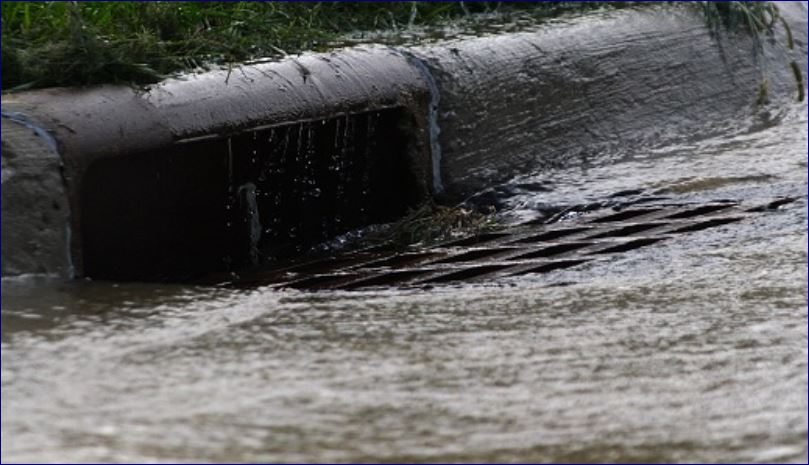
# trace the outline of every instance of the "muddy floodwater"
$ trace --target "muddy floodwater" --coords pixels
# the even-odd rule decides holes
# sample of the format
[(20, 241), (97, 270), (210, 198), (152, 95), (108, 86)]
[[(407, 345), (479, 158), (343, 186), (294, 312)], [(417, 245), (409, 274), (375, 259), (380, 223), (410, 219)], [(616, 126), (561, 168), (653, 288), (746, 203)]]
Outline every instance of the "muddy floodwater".
[(544, 206), (591, 202), (630, 188), (689, 202), (730, 199), (759, 204), (778, 196), (798, 197), (797, 202), (731, 224), (686, 235), (656, 245), (557, 272), (480, 284), (345, 292), (310, 292), (60, 280), (43, 277), (5, 278), (2, 283), (2, 461), (210, 461), (223, 462), (490, 461), (807, 462), (807, 114), (805, 105), (774, 108), (717, 130), (713, 137), (663, 147), (629, 148), (618, 157), (592, 159), (516, 179), (499, 201), (504, 219), (529, 217)]

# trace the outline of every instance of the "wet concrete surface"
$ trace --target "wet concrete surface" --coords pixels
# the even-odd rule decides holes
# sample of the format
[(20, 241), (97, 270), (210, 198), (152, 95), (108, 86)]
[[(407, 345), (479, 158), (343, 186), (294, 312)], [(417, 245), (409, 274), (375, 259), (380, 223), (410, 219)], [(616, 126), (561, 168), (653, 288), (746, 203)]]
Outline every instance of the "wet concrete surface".
[(728, 123), (745, 117), (756, 103), (758, 89), (765, 79), (771, 96), (787, 96), (794, 101), (800, 94), (789, 62), (794, 59), (801, 70), (806, 68), (806, 3), (780, 4), (782, 15), (795, 32), (793, 51), (782, 45), (788, 42), (784, 28), (776, 29), (772, 39), (762, 40), (748, 35), (708, 29), (698, 9), (673, 7), (610, 11), (570, 18), (517, 33), (458, 39), (413, 48), (411, 52), (427, 65), (441, 93), (438, 115), (441, 166), (445, 195), (460, 199), (496, 182), (504, 182), (529, 171), (556, 169), (620, 158), (628, 146), (640, 150), (658, 150), (694, 137), (705, 137), (726, 131)]
[(694, 202), (726, 198), (749, 202), (788, 195), (799, 200), (743, 221), (697, 232), (605, 260), (545, 274), (501, 279), (473, 285), (440, 285), (427, 289), (383, 289), (352, 292), (308, 292), (62, 280), (28, 276), (2, 281), (2, 461), (273, 461), (373, 461), (807, 462), (807, 105), (784, 104), (753, 113), (710, 137), (696, 137), (652, 150), (626, 148), (610, 161), (587, 160), (573, 167), (540, 170), (505, 183), (496, 196), (502, 221), (521, 221), (605, 199), (618, 192), (655, 192)]
[(68, 224), (69, 210), (67, 195), (61, 173), (61, 159), (56, 151), (55, 142), (37, 135), (31, 122), (12, 114), (9, 119), (4, 116), (2, 126), (2, 275), (9, 276), (36, 273), (55, 273), (68, 277), (72, 272), (68, 246), (69, 238)]

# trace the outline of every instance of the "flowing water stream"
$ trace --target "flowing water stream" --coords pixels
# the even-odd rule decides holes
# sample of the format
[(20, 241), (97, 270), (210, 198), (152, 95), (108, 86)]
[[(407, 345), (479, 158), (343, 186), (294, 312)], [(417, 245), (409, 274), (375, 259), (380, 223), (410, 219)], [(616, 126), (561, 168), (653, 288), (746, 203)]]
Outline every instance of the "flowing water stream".
[(727, 198), (760, 203), (778, 196), (798, 197), (798, 201), (744, 221), (683, 236), (665, 243), (549, 274), (506, 279), (484, 284), (342, 292), (239, 290), (186, 285), (66, 281), (43, 277), (6, 278), (2, 283), (2, 460), (7, 461), (281, 461), (569, 461), (807, 462), (807, 113), (805, 103), (746, 120), (711, 137), (643, 151), (628, 147), (621, 157), (526, 175), (490, 192), (503, 220), (532, 218), (549, 209), (594, 202), (620, 191), (638, 190), (690, 201)]

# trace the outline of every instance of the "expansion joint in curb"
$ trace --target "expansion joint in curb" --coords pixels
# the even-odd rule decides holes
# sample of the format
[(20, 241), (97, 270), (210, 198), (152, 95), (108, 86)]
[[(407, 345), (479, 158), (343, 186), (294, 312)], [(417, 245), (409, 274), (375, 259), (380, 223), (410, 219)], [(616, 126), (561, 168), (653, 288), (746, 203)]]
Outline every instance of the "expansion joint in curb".
[(400, 48), (394, 48), (393, 50), (405, 57), (419, 72), (422, 75), (428, 86), (430, 94), (430, 99), (428, 111), (429, 131), (430, 148), (432, 165), (433, 185), (434, 194), (439, 194), (443, 192), (444, 188), (442, 181), (441, 170), (441, 147), (439, 141), (440, 129), (438, 123), (438, 112), (440, 100), (440, 92), (437, 83), (430, 70), (424, 61), (414, 55), (408, 50)]
[(39, 124), (26, 115), (20, 112), (15, 112), (1, 111), (0, 116), (14, 122), (22, 125), (31, 130), (45, 142), (52, 151), (57, 152), (57, 145), (56, 141), (50, 133)]
[[(58, 174), (64, 189), (67, 190), (67, 184), (63, 170), (64, 164), (56, 139), (53, 136), (44, 126), (33, 118), (19, 111), (8, 111), (0, 110), (0, 117), (32, 131), (35, 136), (46, 146), (51, 155), (57, 159), (60, 169)], [(66, 272), (68, 277), (72, 279), (76, 277), (76, 270), (73, 258), (71, 245), (73, 239), (72, 235), (71, 220), (72, 211), (69, 207), (64, 225), (65, 243), (66, 244), (65, 255)], [(4, 216), (6, 212), (6, 207), (4, 204), (3, 209)], [(2, 184), (6, 183), (5, 172)], [(41, 156), (45, 154), (39, 154), (36, 156)], [(5, 167), (5, 158), (3, 164)]]

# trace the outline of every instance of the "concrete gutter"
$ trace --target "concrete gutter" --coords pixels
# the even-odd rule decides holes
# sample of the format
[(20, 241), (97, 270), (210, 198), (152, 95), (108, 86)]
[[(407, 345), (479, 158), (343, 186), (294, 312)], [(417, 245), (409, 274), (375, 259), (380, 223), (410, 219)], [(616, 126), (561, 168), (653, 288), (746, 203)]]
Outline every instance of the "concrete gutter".
[[(43, 271), (85, 276), (84, 256), (87, 245), (83, 234), (86, 172), (103, 159), (152, 159), (155, 153), (175, 151), (189, 144), (219, 141), (265, 127), (397, 107), (408, 115), (408, 156), (420, 196), (439, 195), (455, 200), (524, 172), (625, 152), (627, 147), (639, 150), (671, 143), (683, 137), (710, 133), (714, 124), (752, 112), (764, 62), (772, 98), (795, 99), (795, 81), (787, 62), (795, 58), (806, 75), (807, 16), (805, 3), (779, 5), (795, 36), (796, 51), (766, 42), (761, 56), (753, 54), (753, 40), (742, 35), (718, 40), (706, 29), (703, 18), (685, 8), (627, 10), (591, 15), (546, 25), (537, 31), (452, 41), (400, 50), (387, 47), (361, 47), (320, 54), (306, 54), (285, 60), (169, 80), (142, 92), (123, 87), (105, 86), (83, 89), (51, 89), (3, 96), (3, 276)], [(67, 215), (69, 202), (69, 228), (62, 221)]]

